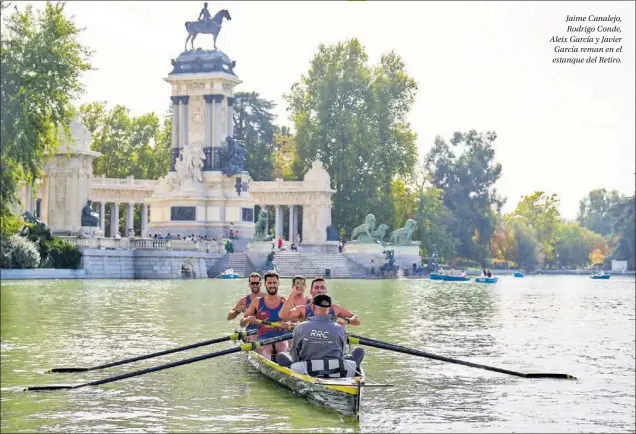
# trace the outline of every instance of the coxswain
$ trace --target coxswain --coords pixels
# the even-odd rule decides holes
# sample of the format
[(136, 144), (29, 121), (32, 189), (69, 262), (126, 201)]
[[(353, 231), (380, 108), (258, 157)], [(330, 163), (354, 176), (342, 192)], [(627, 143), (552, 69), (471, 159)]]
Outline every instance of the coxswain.
[[(281, 310), (280, 317), (288, 321), (296, 321), (301, 322), (314, 316), (313, 301), (307, 300), (305, 304), (293, 307), (291, 305), (285, 306)], [(331, 304), (329, 314), (341, 325), (350, 324), (348, 325), (356, 326), (360, 324), (358, 316), (352, 313), (343, 307), (337, 304)], [(311, 283), (310, 294), (312, 298), (321, 293), (327, 294), (327, 285), (325, 279), (321, 277), (316, 277)]]
[(354, 376), (356, 371), (360, 373), (360, 364), (364, 356), (364, 351), (361, 347), (356, 348), (349, 354), (345, 354), (347, 339), (344, 329), (333, 322), (331, 311), (331, 299), (326, 293), (319, 293), (313, 298), (312, 303), (315, 314), (305, 322), (295, 327), (290, 353), (285, 352), (277, 354), (276, 361), (281, 366), (289, 367), (296, 372), (305, 373), (311, 376), (331, 377)]
[[(245, 327), (249, 324), (257, 324), (258, 330), (257, 336), (259, 340), (277, 337), (288, 333), (291, 329), (291, 323), (282, 321), (279, 314), (286, 299), (278, 295), (279, 277), (277, 271), (267, 271), (264, 275), (266, 294), (253, 300), (240, 322), (241, 327)], [(263, 356), (271, 360), (274, 354), (287, 351), (289, 347), (289, 341), (284, 341), (275, 344), (262, 347), (257, 350)], [(280, 322), (284, 327), (275, 327), (266, 324), (258, 323), (257, 320), (272, 322)]]
[[(254, 272), (248, 276), (248, 282), (250, 293), (238, 300), (238, 301), (234, 308), (228, 312), (227, 319), (229, 321), (234, 320), (239, 314), (244, 312), (248, 309), (252, 302), (254, 300), (265, 295), (261, 290), (261, 274)], [(255, 330), (257, 329), (256, 324), (251, 324), (247, 326), (246, 331)], [(251, 340), (256, 340), (255, 334), (247, 337)]]

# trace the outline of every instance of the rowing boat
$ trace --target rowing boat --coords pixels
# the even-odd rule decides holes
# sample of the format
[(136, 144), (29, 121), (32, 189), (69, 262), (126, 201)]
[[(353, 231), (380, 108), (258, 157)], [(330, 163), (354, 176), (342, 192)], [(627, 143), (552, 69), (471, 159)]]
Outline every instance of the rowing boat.
[(497, 283), (498, 279), (498, 277), (478, 277), (474, 279), (476, 283)]
[(589, 276), (591, 277), (589, 278), (599, 280), (605, 280), (610, 279), (611, 274), (606, 274), (600, 275), (597, 274)]
[(318, 378), (303, 374), (299, 374), (264, 357), (255, 351), (249, 351), (247, 359), (251, 366), (267, 377), (292, 391), (296, 394), (306, 398), (311, 402), (322, 407), (333, 410), (345, 416), (350, 416), (359, 421), (360, 404), (364, 382), (364, 370), (360, 368), (360, 376), (343, 378)]

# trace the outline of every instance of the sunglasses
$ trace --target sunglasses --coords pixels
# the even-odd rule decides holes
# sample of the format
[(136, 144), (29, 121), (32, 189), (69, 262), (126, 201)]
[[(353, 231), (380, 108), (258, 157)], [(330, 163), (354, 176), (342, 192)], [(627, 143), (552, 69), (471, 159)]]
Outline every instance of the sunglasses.
[(250, 286), (260, 285), (261, 282), (260, 281), (258, 282), (252, 282), (248, 283), (250, 284)]

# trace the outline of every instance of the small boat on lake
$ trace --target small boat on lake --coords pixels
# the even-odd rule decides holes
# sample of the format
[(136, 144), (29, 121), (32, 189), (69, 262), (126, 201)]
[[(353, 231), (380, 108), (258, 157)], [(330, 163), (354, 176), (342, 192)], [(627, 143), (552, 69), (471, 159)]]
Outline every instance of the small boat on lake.
[(525, 273), (520, 271), (517, 271), (513, 273), (514, 277), (517, 278), (523, 278), (525, 277)]
[(234, 272), (235, 271), (231, 268), (227, 269), (217, 277), (224, 279), (236, 279), (240, 278), (240, 275)]
[(440, 280), (447, 281), (460, 282), (469, 281), (470, 279), (471, 278), (459, 275), (442, 275)]
[(430, 279), (433, 280), (442, 280), (443, 275), (436, 273), (430, 273), (429, 276)]
[(590, 276), (591, 279), (604, 280), (606, 280), (610, 279), (611, 274), (595, 274)]
[(498, 281), (498, 277), (487, 277), (481, 276), (483, 277), (479, 277), (475, 278), (475, 282), (478, 283), (497, 283)]

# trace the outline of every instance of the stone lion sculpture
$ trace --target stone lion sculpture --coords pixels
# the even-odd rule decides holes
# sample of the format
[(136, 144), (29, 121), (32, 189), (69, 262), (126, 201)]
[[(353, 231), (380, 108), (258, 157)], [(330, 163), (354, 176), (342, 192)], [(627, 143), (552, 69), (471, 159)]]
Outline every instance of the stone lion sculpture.
[(269, 235), (266, 233), (267, 227), (267, 223), (268, 213), (265, 209), (261, 209), (258, 214), (258, 218), (255, 224), (255, 234), (253, 238), (254, 241), (271, 241), (274, 237), (273, 235)]
[(368, 214), (365, 218), (365, 222), (361, 225), (357, 227), (352, 231), (351, 238), (352, 242), (354, 239), (358, 243), (374, 243), (376, 242), (373, 237), (372, 234), (375, 228), (376, 219), (373, 214)]
[(385, 236), (388, 229), (388, 225), (381, 223), (376, 230), (372, 232), (372, 237), (381, 242), (383, 242)]
[(408, 219), (404, 227), (391, 232), (389, 242), (395, 245), (412, 245), (412, 239), (411, 241), (412, 234), (415, 229), (417, 225), (416, 221), (412, 219)]

